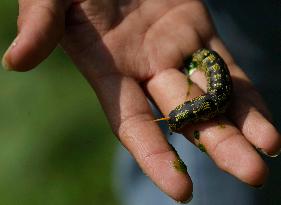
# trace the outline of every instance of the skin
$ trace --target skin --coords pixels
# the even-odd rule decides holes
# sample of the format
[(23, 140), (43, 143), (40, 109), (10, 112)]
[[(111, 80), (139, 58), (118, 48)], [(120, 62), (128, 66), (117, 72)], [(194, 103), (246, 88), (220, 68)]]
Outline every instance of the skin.
[[(157, 124), (146, 100), (146, 96), (151, 97), (166, 117), (177, 106), (186, 100), (187, 87), (186, 78), (178, 69), (182, 63), (184, 57), (188, 56), (201, 47), (207, 47), (216, 51), (224, 58), (230, 70), (234, 85), (234, 100), (228, 113), (218, 119), (186, 126), (182, 131), (184, 136), (191, 136), (195, 130), (200, 131), (200, 141), (208, 151), (209, 155), (220, 168), (244, 182), (254, 186), (260, 185), (265, 182), (268, 171), (267, 166), (253, 147), (259, 147), (272, 154), (279, 151), (281, 144), (279, 134), (269, 120), (267, 110), (261, 98), (245, 74), (237, 65), (215, 32), (206, 8), (200, 0), (82, 0), (78, 1), (66, 0), (20, 0), (18, 27), (19, 31), (18, 36), (4, 56), (3, 63), (7, 69), (18, 71), (26, 71), (32, 69), (49, 55), (56, 46), (60, 43), (96, 92), (115, 134), (135, 158), (143, 170), (159, 188), (171, 197), (178, 201), (185, 201), (192, 195), (192, 182), (187, 173), (179, 172), (173, 167), (173, 162), (178, 159), (176, 154), (167, 141)], [(206, 81), (200, 72), (196, 72), (190, 77), (196, 84), (191, 87), (188, 99), (201, 95), (206, 87)], [(225, 125), (224, 130), (218, 127), (218, 120)]]

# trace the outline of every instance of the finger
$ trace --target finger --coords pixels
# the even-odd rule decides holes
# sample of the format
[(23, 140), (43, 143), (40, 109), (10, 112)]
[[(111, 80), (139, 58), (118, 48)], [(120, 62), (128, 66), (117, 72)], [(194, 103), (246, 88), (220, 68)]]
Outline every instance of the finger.
[[(206, 150), (209, 155), (221, 169), (235, 176), (246, 183), (253, 185), (259, 185), (264, 183), (267, 173), (267, 167), (260, 157), (253, 148), (242, 135), (236, 127), (225, 119), (221, 119), (217, 120), (211, 120), (207, 122), (198, 123), (187, 126), (183, 131), (182, 129), (184, 135), (200, 147)], [(178, 105), (182, 103), (186, 100), (202, 94), (202, 92), (194, 83), (190, 90), (190, 94), (186, 98), (187, 87), (186, 76), (177, 70), (175, 69), (168, 69), (154, 76), (147, 84), (148, 91), (151, 95), (162, 112), (166, 115)], [(195, 131), (199, 131), (201, 137), (195, 136), (195, 140), (192, 136)]]
[(96, 77), (91, 70), (86, 71), (82, 70), (85, 75), (94, 88), (105, 111), (114, 132), (123, 144), (135, 158), (142, 169), (162, 191), (178, 201), (184, 201), (188, 199), (192, 192), (192, 183), (181, 161), (173, 149), (168, 143), (157, 124), (153, 120), (152, 114), (143, 92), (137, 83), (131, 78), (122, 76), (119, 74), (113, 74), (100, 77)]
[(262, 150), (266, 153), (271, 156), (276, 156), (276, 154), (280, 153), (281, 144), (281, 140), (280, 135), (276, 129), (272, 124), (270, 120), (270, 115), (262, 98), (253, 86), (250, 81), (246, 75), (235, 63), (231, 58), (229, 53), (223, 44), (218, 37), (214, 37), (210, 42), (210, 47), (220, 53), (223, 58), (227, 59), (228, 65), (232, 76), (234, 88), (234, 95), (233, 102), (229, 111), (229, 115), (245, 136), (254, 146)]
[(7, 70), (24, 71), (31, 69), (37, 65), (46, 58), (57, 45), (62, 36), (64, 29), (64, 18), (65, 12), (71, 1), (71, 0), (64, 1), (56, 0), (19, 0), (18, 34), (13, 42), (4, 55), (2, 61), (3, 67), (7, 69)]
[(235, 62), (231, 55), (226, 48), (221, 40), (216, 36), (214, 36), (210, 41), (208, 46), (213, 49), (217, 51), (223, 58), (228, 66), (231, 73), (231, 75), (234, 79), (234, 85), (237, 90), (239, 89), (244, 90), (244, 89), (249, 90), (253, 93), (249, 96), (247, 92), (239, 92), (242, 97), (243, 94), (243, 98), (246, 99), (258, 109), (262, 112), (263, 115), (270, 119), (270, 113), (265, 104), (262, 98), (256, 90), (250, 80), (245, 73)]

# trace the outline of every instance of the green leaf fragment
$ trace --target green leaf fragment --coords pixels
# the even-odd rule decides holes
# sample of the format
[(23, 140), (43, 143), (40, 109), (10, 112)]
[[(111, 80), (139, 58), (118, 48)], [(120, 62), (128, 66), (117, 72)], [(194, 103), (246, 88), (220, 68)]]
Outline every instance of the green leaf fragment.
[(187, 173), (187, 168), (184, 162), (179, 158), (177, 159), (173, 162), (173, 164), (174, 168), (178, 171), (183, 173)]
[(193, 137), (198, 140), (199, 140), (200, 136), (200, 132), (197, 130), (193, 132)]
[(204, 145), (200, 143), (198, 144), (198, 148), (199, 148), (201, 152), (206, 153), (207, 153), (207, 151)]

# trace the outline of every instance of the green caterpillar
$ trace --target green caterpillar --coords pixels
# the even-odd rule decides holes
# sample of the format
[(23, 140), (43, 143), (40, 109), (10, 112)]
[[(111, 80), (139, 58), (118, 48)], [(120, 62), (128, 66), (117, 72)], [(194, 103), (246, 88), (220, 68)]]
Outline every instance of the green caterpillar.
[(184, 126), (189, 123), (211, 119), (220, 113), (223, 113), (228, 105), (232, 95), (232, 82), (228, 68), (224, 61), (216, 51), (210, 50), (204, 48), (197, 51), (192, 55), (191, 62), (187, 65), (183, 65), (190, 71), (196, 69), (203, 71), (207, 79), (207, 93), (203, 95), (197, 97), (178, 106), (173, 110), (170, 113), (167, 119), (170, 130), (175, 132), (180, 130)]

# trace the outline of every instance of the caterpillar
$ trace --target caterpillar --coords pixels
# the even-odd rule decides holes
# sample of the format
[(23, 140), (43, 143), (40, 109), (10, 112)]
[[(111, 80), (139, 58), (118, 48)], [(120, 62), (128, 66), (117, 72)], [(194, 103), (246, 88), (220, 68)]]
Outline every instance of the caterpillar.
[(182, 127), (189, 123), (208, 120), (212, 118), (221, 113), (224, 113), (230, 101), (232, 94), (232, 82), (228, 68), (224, 61), (217, 52), (204, 48), (197, 51), (192, 55), (191, 60), (185, 62), (184, 65), (185, 68), (190, 71), (198, 69), (198, 70), (203, 71), (207, 79), (207, 93), (204, 94), (177, 106), (175, 109), (170, 112), (168, 118), (161, 118), (168, 121), (168, 125), (171, 131), (175, 132), (179, 131)]

